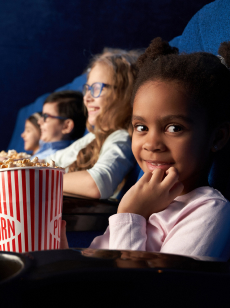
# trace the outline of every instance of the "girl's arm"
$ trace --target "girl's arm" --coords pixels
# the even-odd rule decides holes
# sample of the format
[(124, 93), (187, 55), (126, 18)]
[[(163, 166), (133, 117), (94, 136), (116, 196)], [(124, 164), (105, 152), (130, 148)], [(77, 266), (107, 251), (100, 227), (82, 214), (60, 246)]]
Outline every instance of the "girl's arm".
[(131, 141), (127, 131), (123, 130), (118, 130), (108, 136), (102, 147), (98, 160), (92, 168), (87, 170), (87, 171), (95, 182), (100, 192), (100, 199), (106, 199), (112, 196), (116, 190), (118, 186), (122, 181), (135, 164), (135, 160), (132, 153), (131, 148)]
[(113, 195), (116, 189), (133, 166), (135, 161), (131, 149), (131, 140), (126, 130), (118, 130), (110, 135), (106, 140), (101, 150), (99, 158), (95, 165), (90, 169), (86, 171), (78, 171), (64, 175), (64, 192), (79, 194), (86, 197), (107, 199)]
[(75, 194), (92, 198), (96, 198), (98, 199), (101, 197), (100, 192), (95, 182), (91, 176), (87, 171), (77, 171), (70, 173), (64, 174), (63, 179), (63, 192)]
[(116, 190), (118, 186), (122, 181), (135, 164), (135, 160), (131, 148), (131, 140), (129, 136), (127, 131), (123, 130), (117, 130), (107, 137), (102, 147), (99, 158), (95, 165), (90, 169), (88, 171), (97, 184), (99, 190), (101, 194), (101, 199), (106, 199), (112, 196)]

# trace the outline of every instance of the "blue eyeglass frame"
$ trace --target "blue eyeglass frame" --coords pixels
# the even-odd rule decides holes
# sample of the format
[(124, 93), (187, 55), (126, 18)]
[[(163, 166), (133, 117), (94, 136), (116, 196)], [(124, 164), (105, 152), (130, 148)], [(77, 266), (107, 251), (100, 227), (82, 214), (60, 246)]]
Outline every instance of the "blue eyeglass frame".
[[(90, 92), (92, 96), (92, 97), (97, 98), (100, 96), (102, 91), (104, 87), (111, 87), (111, 85), (99, 82), (97, 82), (93, 83), (90, 87), (90, 85), (86, 84), (83, 85), (83, 88), (82, 91), (84, 97), (86, 93), (88, 91), (90, 91)], [(95, 96), (94, 95), (94, 90), (93, 86), (96, 84), (99, 84), (101, 88), (100, 89), (99, 95)]]
[(45, 123), (46, 121), (46, 120), (48, 117), (57, 119), (64, 120), (69, 119), (67, 117), (57, 116), (53, 116), (46, 113), (42, 113), (41, 116), (43, 119)]

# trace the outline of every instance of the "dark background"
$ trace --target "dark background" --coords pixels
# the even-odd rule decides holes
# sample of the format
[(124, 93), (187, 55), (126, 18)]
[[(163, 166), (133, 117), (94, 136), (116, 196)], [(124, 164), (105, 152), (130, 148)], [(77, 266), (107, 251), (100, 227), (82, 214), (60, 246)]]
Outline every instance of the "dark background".
[(97, 1), (71, 0), (0, 0), (0, 59), (1, 119), (0, 123), (1, 139), (0, 151), (7, 148), (13, 131), (18, 111), (22, 107), (32, 102), (39, 96), (45, 93), (50, 92), (63, 85), (72, 81), (76, 76), (80, 75), (86, 66), (91, 55), (102, 51), (103, 47), (114, 47), (128, 49), (147, 47), (149, 43), (154, 37), (159, 36), (166, 40), (171, 40), (176, 36), (181, 35), (186, 25), (193, 15), (206, 4), (212, 2), (208, 0), (141, 0), (137, 1), (127, 0), (103, 0)]

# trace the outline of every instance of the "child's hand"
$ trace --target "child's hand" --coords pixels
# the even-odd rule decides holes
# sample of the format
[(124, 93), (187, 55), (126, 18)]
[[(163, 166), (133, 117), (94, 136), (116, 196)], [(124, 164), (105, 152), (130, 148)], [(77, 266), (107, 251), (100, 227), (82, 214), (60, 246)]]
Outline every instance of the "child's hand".
[(67, 221), (63, 220), (61, 222), (61, 230), (60, 245), (60, 249), (67, 249), (69, 248), (67, 239), (66, 234), (66, 222)]
[(171, 167), (166, 171), (166, 175), (164, 179), (165, 172), (161, 169), (156, 169), (151, 173), (145, 173), (139, 181), (125, 194), (120, 203), (118, 209), (117, 213), (133, 213), (141, 215), (147, 219), (148, 219), (151, 214), (164, 210), (182, 191), (184, 187), (182, 183), (178, 181), (178, 173), (175, 167)]

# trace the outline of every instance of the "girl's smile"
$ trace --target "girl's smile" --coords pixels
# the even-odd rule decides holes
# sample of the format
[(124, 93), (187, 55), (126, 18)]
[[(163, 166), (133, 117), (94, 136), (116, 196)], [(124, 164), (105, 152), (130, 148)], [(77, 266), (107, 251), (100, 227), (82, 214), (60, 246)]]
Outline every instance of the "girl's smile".
[(148, 168), (150, 172), (152, 172), (156, 169), (161, 169), (166, 171), (168, 169), (172, 166), (173, 166), (173, 163), (164, 162), (156, 161), (147, 160), (145, 161), (147, 168)]
[[(150, 81), (139, 88), (134, 100), (132, 121), (133, 127), (132, 150), (137, 161), (144, 172), (152, 172), (156, 169), (162, 169), (165, 171), (171, 167), (175, 167), (179, 174), (179, 179), (184, 185), (184, 193), (188, 192), (198, 186), (208, 185), (207, 180), (203, 181), (207, 176), (207, 172), (210, 150), (212, 146), (211, 133), (208, 134), (206, 117), (204, 111), (194, 103), (190, 102), (182, 87), (175, 83), (171, 82)], [(198, 179), (202, 178), (202, 184)]]

